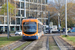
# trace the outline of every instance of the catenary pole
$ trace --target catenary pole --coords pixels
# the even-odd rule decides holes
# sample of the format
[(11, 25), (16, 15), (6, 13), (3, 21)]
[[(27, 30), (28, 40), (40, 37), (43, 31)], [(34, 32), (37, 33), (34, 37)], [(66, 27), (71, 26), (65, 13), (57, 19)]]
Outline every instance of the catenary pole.
[(67, 30), (67, 0), (65, 0), (65, 21), (66, 33), (66, 37), (68, 35)]
[(48, 26), (50, 22), (50, 11), (48, 11)]
[(24, 16), (26, 19), (26, 0), (24, 0)]
[(59, 13), (58, 15), (58, 30), (59, 28)]
[(7, 1), (7, 34), (8, 34), (7, 38), (9, 39), (9, 15), (8, 4), (8, 0)]

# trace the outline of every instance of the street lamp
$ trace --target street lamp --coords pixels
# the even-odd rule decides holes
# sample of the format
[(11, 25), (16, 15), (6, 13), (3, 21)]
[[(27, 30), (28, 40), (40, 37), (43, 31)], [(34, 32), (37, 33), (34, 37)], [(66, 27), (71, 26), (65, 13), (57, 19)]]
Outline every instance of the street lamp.
[(8, 34), (7, 38), (9, 39), (9, 15), (8, 4), (8, 0), (7, 1), (7, 24), (8, 22), (7, 27), (7, 34)]
[(24, 16), (26, 19), (26, 0), (24, 0)]
[[(45, 12), (43, 12), (44, 16), (45, 19)], [(45, 23), (44, 24), (46, 25), (46, 20), (44, 20)]]
[(20, 29), (21, 31), (22, 21), (22, 15), (21, 13), (20, 24)]
[(65, 0), (65, 23), (66, 31), (66, 35), (64, 36), (67, 36), (68, 35), (67, 30), (67, 0)]
[(60, 17), (59, 19), (60, 13), (58, 13), (58, 29), (61, 36), (60, 29)]
[(50, 17), (51, 19), (50, 15), (50, 11), (48, 11), (48, 26), (50, 22)]
[(58, 13), (58, 30), (60, 27), (60, 18), (59, 20), (60, 13)]

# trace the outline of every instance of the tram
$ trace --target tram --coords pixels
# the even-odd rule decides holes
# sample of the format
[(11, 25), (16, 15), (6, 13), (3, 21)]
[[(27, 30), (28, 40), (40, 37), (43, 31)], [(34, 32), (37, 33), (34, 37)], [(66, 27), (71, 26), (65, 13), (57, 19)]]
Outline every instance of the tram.
[(44, 35), (43, 30), (43, 26), (42, 22), (41, 22), (37, 19), (23, 19), (22, 22), (22, 31), (23, 37), (22, 38), (23, 40), (32, 39), (40, 39), (41, 36)]

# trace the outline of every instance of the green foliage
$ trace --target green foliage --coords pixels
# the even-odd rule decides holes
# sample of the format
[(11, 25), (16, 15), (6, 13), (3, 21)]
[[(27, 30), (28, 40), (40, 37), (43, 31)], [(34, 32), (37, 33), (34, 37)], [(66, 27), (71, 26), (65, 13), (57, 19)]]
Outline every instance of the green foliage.
[[(14, 12), (15, 6), (9, 2), (8, 3), (8, 8), (9, 6), (8, 10), (10, 14), (11, 13), (13, 16), (14, 14)], [(7, 3), (3, 5), (2, 6), (0, 13), (0, 14), (4, 14), (4, 11), (6, 16), (7, 14)]]
[(10, 31), (10, 33), (15, 33), (17, 31)]

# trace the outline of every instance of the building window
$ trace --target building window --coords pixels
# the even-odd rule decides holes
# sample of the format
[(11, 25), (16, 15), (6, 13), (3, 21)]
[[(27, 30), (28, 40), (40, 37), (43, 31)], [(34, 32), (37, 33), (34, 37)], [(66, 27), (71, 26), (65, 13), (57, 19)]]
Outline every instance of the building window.
[(41, 10), (41, 5), (38, 5), (38, 10)]
[(18, 10), (16, 16), (20, 16), (20, 10)]
[(24, 16), (24, 10), (21, 10), (21, 14), (23, 18)]
[(37, 17), (37, 12), (34, 12), (34, 17)]
[(30, 9), (33, 10), (37, 10), (37, 4), (30, 4)]
[(15, 7), (20, 8), (20, 2), (16, 2), (16, 3), (17, 6)]
[(46, 11), (44, 10), (46, 9), (44, 5), (42, 7), (42, 11)]
[(37, 3), (37, 0), (34, 0), (35, 3)]
[(47, 4), (47, 0), (43, 0), (42, 2), (43, 4)]
[(20, 0), (23, 1), (25, 0)]
[(4, 17), (0, 17), (0, 24), (4, 24)]
[(7, 24), (7, 17), (5, 17), (5, 24)]
[(16, 18), (16, 23), (19, 24), (20, 24), (20, 18)]
[(38, 0), (38, 3), (41, 3), (41, 0)]
[(47, 0), (46, 0), (46, 4), (47, 4)]
[(30, 0), (25, 0), (28, 1)]
[(30, 2), (30, 9), (33, 10), (37, 10), (37, 4), (31, 4)]
[(37, 4), (33, 4), (33, 10), (37, 10)]
[(29, 11), (26, 11), (26, 17), (29, 17)]
[(33, 0), (30, 0), (30, 2), (33, 2)]
[(10, 26), (11, 31), (14, 31), (14, 26)]
[(45, 0), (42, 0), (42, 3), (45, 4)]
[(4, 0), (0, 0), (0, 5), (1, 7), (4, 3)]
[(15, 18), (13, 17), (11, 17), (11, 24), (15, 24)]
[(34, 12), (32, 11), (30, 11), (30, 16), (34, 17)]
[(37, 17), (37, 12), (31, 11), (30, 12), (30, 16), (35, 17)]
[(0, 31), (3, 31), (3, 26), (0, 26)]
[(24, 2), (21, 2), (21, 8), (24, 8)]
[(26, 3), (26, 9), (29, 9), (29, 3)]
[(19, 30), (19, 26), (16, 26), (16, 30), (18, 31)]

